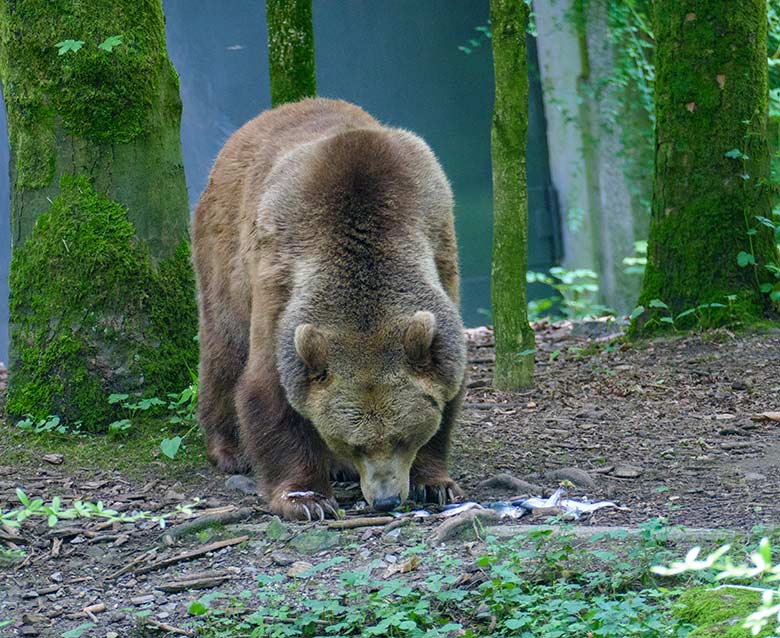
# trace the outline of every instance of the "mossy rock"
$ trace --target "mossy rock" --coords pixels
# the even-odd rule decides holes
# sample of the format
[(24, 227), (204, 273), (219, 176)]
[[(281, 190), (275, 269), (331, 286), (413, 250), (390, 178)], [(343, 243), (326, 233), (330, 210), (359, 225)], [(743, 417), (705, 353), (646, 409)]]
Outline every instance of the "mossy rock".
[[(718, 589), (699, 587), (687, 591), (679, 599), (675, 614), (679, 618), (698, 627), (687, 636), (691, 638), (753, 638), (752, 632), (742, 626), (745, 618), (756, 610), (761, 605), (761, 596), (759, 592), (730, 587)], [(759, 634), (759, 638), (770, 636), (772, 627), (768, 626)]]
[(60, 194), (39, 218), (30, 238), (13, 252), (11, 271), (12, 361), (6, 413), (15, 416), (30, 414), (39, 419), (55, 413), (67, 423), (81, 422), (85, 430), (100, 431), (115, 417), (106, 397), (113, 392), (126, 392), (161, 397), (186, 386), (197, 363), (197, 316), (189, 246), (184, 240), (174, 256), (157, 264), (151, 257), (147, 245), (137, 238), (133, 224), (127, 219), (127, 208), (97, 193), (85, 176), (63, 176)]

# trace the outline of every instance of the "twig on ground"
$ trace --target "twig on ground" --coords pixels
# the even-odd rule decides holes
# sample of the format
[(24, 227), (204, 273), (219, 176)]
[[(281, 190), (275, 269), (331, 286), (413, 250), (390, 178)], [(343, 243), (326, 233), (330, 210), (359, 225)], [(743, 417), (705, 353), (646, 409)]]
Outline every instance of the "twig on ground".
[(177, 539), (188, 534), (196, 532), (215, 525), (222, 525), (239, 522), (251, 517), (254, 512), (253, 508), (241, 508), (237, 509), (233, 507), (223, 511), (206, 514), (180, 524), (167, 530), (161, 536), (162, 540), (167, 544), (171, 544)]
[(241, 543), (249, 540), (249, 536), (242, 536), (214, 542), (194, 550), (187, 551), (172, 557), (164, 559), (143, 567), (132, 569), (135, 574), (142, 574), (164, 568), (168, 566), (196, 558), (208, 553), (227, 547)]
[(219, 572), (207, 572), (190, 575), (180, 579), (166, 582), (155, 586), (154, 588), (168, 593), (175, 593), (195, 589), (207, 589), (221, 584), (232, 577), (230, 572), (224, 571)]
[(142, 623), (143, 625), (178, 635), (189, 636), (195, 636), (193, 632), (175, 627), (166, 623), (154, 620), (149, 618), (145, 618)]
[(380, 516), (378, 517), (360, 517), (341, 520), (329, 521), (327, 525), (328, 529), (351, 529), (363, 527), (378, 526), (384, 526), (395, 521), (397, 518), (390, 516)]

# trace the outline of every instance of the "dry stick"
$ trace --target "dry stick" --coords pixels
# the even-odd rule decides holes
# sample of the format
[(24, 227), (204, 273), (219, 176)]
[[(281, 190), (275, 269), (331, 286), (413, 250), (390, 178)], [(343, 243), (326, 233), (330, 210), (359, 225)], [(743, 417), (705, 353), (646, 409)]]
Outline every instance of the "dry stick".
[(116, 571), (106, 577), (108, 579), (112, 579), (116, 578), (133, 569), (134, 566), (143, 561), (151, 555), (156, 553), (156, 549), (152, 549), (142, 553), (138, 555), (129, 563), (123, 567)]
[(195, 634), (189, 631), (175, 627), (166, 623), (147, 618), (143, 620), (143, 625), (152, 627), (171, 633), (186, 636), (194, 636)]
[(207, 514), (183, 523), (171, 528), (161, 535), (162, 540), (167, 544), (173, 543), (177, 539), (185, 535), (219, 524), (227, 524), (239, 522), (251, 517), (254, 512), (253, 508), (241, 508)]
[(230, 573), (224, 572), (217, 572), (210, 574), (204, 574), (196, 576), (192, 576), (178, 580), (169, 581), (155, 586), (154, 588), (169, 593), (175, 593), (195, 589), (207, 589), (221, 584), (232, 577)]
[(187, 551), (170, 558), (164, 559), (150, 565), (133, 570), (137, 575), (164, 568), (177, 563), (193, 559), (213, 551), (247, 541), (249, 536), (238, 537), (215, 542), (194, 550)]
[(341, 520), (329, 521), (327, 527), (330, 529), (349, 529), (373, 526), (384, 526), (396, 520), (396, 518), (391, 516), (383, 516), (379, 517), (361, 517)]

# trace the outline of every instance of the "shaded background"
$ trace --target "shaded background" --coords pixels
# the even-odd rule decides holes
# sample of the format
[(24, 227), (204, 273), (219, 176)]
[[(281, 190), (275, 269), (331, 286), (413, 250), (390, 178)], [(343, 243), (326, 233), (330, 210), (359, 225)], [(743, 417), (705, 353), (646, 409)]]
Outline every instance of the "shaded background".
[[(488, 22), (488, 0), (396, 0), (384, 2), (313, 0), (318, 94), (355, 102), (385, 123), (415, 131), (431, 145), (452, 183), (456, 202), (456, 223), (460, 248), (463, 318), (468, 326), (489, 323), (489, 287), (492, 214), (490, 131), (493, 97), (492, 61), (488, 39), (467, 56), (457, 48), (478, 35), (474, 28)], [(194, 205), (204, 187), (213, 160), (228, 137), (242, 124), (270, 106), (264, 1), (260, 0), (164, 0), (169, 55), (180, 76), (183, 111), (181, 135), (190, 206)], [(535, 40), (529, 37), (529, 73), (532, 88), (529, 103), (528, 166), (530, 229), (529, 270), (545, 270), (560, 260), (559, 219), (550, 177), (541, 89), (536, 68)], [(10, 243), (7, 131), (3, 112), (0, 122), (0, 359), (7, 359), (7, 279)]]

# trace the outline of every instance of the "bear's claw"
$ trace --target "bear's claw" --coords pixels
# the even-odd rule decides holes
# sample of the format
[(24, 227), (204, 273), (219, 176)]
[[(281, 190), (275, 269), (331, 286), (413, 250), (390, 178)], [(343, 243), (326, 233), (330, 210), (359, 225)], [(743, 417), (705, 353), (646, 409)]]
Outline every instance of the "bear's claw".
[(270, 502), (272, 510), (288, 519), (312, 521), (316, 516), (318, 520), (325, 521), (329, 516), (337, 519), (341, 518), (338, 511), (337, 504), (332, 497), (328, 497), (321, 493), (310, 490), (297, 490), (293, 491), (283, 491)]
[(455, 501), (462, 496), (462, 492), (457, 484), (449, 477), (438, 482), (413, 484), (410, 490), (409, 499), (419, 503), (435, 503), (442, 506)]

